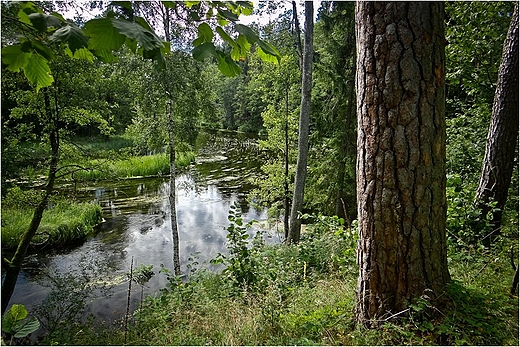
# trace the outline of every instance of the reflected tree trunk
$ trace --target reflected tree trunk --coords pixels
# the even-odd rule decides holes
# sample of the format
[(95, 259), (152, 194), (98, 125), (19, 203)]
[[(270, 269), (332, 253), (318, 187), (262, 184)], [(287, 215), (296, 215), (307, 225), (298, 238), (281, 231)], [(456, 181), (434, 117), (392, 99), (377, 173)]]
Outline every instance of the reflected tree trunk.
[(173, 253), (173, 260), (174, 274), (177, 276), (181, 275), (180, 264), (180, 255), (179, 244), (180, 244), (176, 210), (176, 186), (175, 181), (176, 177), (175, 154), (175, 149), (174, 132), (175, 128), (174, 119), (174, 102), (173, 97), (170, 93), (168, 120), (169, 147), (170, 153), (170, 183), (169, 181), (170, 189), (169, 199), (170, 207), (170, 215), (172, 231)]

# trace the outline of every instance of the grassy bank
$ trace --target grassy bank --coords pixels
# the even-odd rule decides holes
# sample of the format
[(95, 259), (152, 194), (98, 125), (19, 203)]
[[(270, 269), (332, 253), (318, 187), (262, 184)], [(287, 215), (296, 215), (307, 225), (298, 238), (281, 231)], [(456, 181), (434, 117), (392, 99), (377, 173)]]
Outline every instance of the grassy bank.
[[(87, 169), (75, 172), (73, 178), (81, 181), (87, 181), (120, 178), (126, 178), (142, 176), (159, 176), (169, 174), (169, 156), (166, 152), (158, 154), (145, 156), (138, 156), (115, 160), (103, 159), (97, 159), (91, 160), (81, 166)], [(185, 168), (195, 161), (195, 153), (191, 152), (185, 152), (176, 154), (176, 167), (180, 169)], [(66, 177), (72, 178), (70, 175)]]
[(518, 297), (508, 296), (513, 274), (508, 255), (509, 247), (518, 247), (517, 241), (502, 240), (490, 251), (450, 248), (450, 269), (453, 281), (437, 303), (421, 299), (414, 301), (407, 313), (375, 330), (369, 330), (355, 324), (354, 317), (357, 271), (355, 263), (355, 233), (339, 230), (330, 220), (317, 224), (297, 246), (265, 245), (258, 241), (253, 241), (253, 247), (246, 250), (241, 240), (243, 228), (238, 222), (231, 229), (235, 239), (229, 238), (232, 256), (218, 260), (225, 265), (225, 270), (217, 274), (202, 269), (191, 274), (187, 283), (170, 275), (167, 287), (156, 296), (145, 301), (143, 308), (135, 313), (128, 329), (103, 327), (87, 324), (67, 325), (53, 336), (49, 336), (42, 342), (47, 344), (152, 345), (465, 345), (518, 345)]
[[(44, 214), (36, 235), (33, 240), (33, 244), (42, 247), (49, 247), (62, 245), (75, 242), (83, 239), (92, 232), (93, 228), (101, 222), (102, 218), (102, 211), (100, 206), (92, 203), (84, 203), (78, 204), (67, 202), (59, 202), (51, 208), (47, 209)], [(2, 206), (2, 210), (1, 221), (2, 225), (1, 234), (1, 241), (2, 249), (15, 249), (20, 241), (22, 235), (28, 228), (34, 211), (28, 208)]]

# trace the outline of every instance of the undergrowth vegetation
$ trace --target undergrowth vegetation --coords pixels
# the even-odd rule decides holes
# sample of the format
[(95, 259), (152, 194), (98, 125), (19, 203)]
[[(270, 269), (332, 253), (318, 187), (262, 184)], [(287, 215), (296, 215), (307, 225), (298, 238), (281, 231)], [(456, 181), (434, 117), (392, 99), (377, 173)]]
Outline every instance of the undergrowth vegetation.
[(413, 300), (406, 312), (376, 329), (367, 329), (354, 323), (357, 278), (357, 268), (355, 263), (356, 227), (344, 229), (342, 220), (336, 217), (310, 216), (316, 222), (305, 230), (299, 245), (266, 245), (260, 236), (249, 237), (238, 206), (233, 206), (229, 214), (228, 241), (229, 255), (219, 255), (213, 262), (223, 264), (223, 270), (217, 273), (201, 268), (192, 270), (187, 279), (180, 278), (163, 269), (169, 283), (160, 293), (148, 298), (134, 314), (132, 323), (126, 329), (87, 324), (80, 324), (70, 328), (66, 338), (48, 337), (42, 342), (52, 344), (78, 344), (197, 345), (518, 345), (518, 297), (508, 295), (514, 273), (511, 264), (511, 250), (518, 249), (518, 241), (502, 236), (490, 250), (479, 247), (463, 247), (450, 242), (449, 257), (452, 280), (444, 294), (434, 302), (427, 295)]

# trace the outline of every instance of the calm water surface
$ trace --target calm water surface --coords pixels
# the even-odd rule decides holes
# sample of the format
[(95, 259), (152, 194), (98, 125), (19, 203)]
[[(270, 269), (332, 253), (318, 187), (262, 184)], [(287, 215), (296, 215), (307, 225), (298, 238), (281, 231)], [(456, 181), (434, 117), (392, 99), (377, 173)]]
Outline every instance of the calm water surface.
[[(42, 269), (52, 269), (60, 273), (78, 273), (86, 264), (111, 268), (109, 279), (119, 279), (130, 270), (130, 265), (133, 257), (134, 268), (140, 264), (152, 265), (155, 274), (145, 287), (145, 293), (153, 295), (167, 284), (165, 274), (158, 274), (161, 264), (168, 269), (173, 268), (172, 240), (168, 198), (169, 186), (167, 178), (142, 179), (102, 182), (95, 186), (79, 188), (77, 192), (79, 200), (98, 201), (103, 208), (105, 221), (96, 235), (76, 247), (28, 256), (14, 292), (11, 303), (23, 303), (30, 310), (40, 305), (49, 293), (48, 280), (42, 273)], [(245, 222), (254, 219), (260, 222), (249, 233), (253, 234), (258, 230), (268, 230), (266, 210), (258, 210), (248, 205), (246, 195), (253, 188), (247, 179), (259, 173), (261, 156), (254, 139), (238, 138), (234, 135), (207, 135), (206, 143), (199, 152), (196, 164), (176, 179), (177, 211), (180, 242), (181, 271), (187, 274), (192, 267), (212, 267), (207, 262), (225, 251), (229, 208), (235, 201), (240, 204)], [(126, 310), (128, 282), (123, 282), (112, 289), (108, 294), (99, 295), (89, 303), (85, 314), (93, 314), (98, 320), (113, 321), (121, 318)], [(136, 309), (141, 293), (140, 288), (134, 284), (131, 307)], [(264, 234), (268, 242), (280, 242), (280, 234), (272, 230)]]

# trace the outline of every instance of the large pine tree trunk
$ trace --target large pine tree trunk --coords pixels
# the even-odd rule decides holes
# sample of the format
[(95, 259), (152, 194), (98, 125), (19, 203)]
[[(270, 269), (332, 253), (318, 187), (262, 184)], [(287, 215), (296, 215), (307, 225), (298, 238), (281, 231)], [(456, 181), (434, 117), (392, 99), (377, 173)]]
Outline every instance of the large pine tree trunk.
[(407, 309), (409, 300), (427, 293), (431, 297), (441, 292), (449, 279), (445, 233), (446, 208), (444, 84), (445, 47), (444, 26), (444, 2), (358, 2), (356, 8), (358, 147), (357, 164), (357, 183), (359, 234), (357, 259), (359, 270), (356, 313), (358, 322), (368, 326), (376, 326)]
[(500, 230), (503, 209), (506, 201), (514, 165), (514, 159), (519, 127), (519, 84), (518, 80), (519, 70), (518, 66), (519, 42), (518, 3), (515, 7), (510, 26), (503, 48), (502, 60), (499, 70), (498, 80), (492, 110), (492, 117), (487, 139), (486, 150), (479, 185), (476, 193), (475, 202), (479, 208), (484, 219), (491, 210), (490, 202), (496, 202), (495, 208), (492, 212), (493, 216), (491, 222), (493, 230), (492, 234), (484, 241), (489, 245), (492, 239)]
[(310, 124), (311, 102), (312, 76), (313, 42), (314, 22), (313, 1), (305, 1), (305, 30), (303, 60), (302, 77), (302, 94), (299, 125), (298, 154), (293, 199), (290, 216), (289, 231), (287, 238), (287, 243), (297, 243), (300, 238), (301, 219), (298, 218), (298, 213), (302, 211), (304, 198), (304, 189), (307, 170), (307, 163), (309, 144), (309, 134)]

